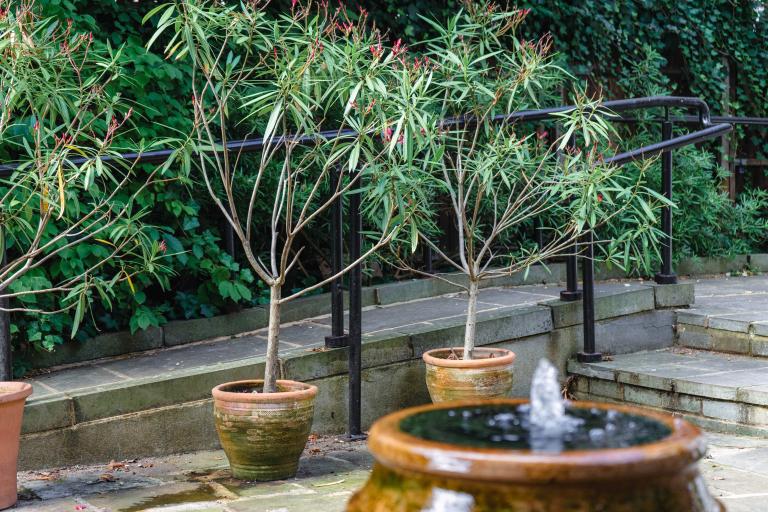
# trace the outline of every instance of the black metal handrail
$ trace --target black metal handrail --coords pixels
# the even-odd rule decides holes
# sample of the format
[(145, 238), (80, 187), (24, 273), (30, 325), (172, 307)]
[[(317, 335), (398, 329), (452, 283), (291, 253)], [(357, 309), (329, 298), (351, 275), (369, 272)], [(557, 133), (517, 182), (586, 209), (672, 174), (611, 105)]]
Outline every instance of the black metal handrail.
[[(703, 126), (710, 126), (709, 108), (706, 103), (698, 98), (665, 96), (648, 97), (607, 101), (597, 106), (595, 110), (606, 115), (616, 112), (662, 107), (696, 108), (699, 113), (699, 119)], [(133, 163), (157, 163), (167, 161), (177, 151), (173, 149), (161, 149), (142, 152), (128, 152), (117, 155), (105, 155), (99, 158), (104, 163), (126, 162)], [(315, 143), (320, 140), (326, 140), (357, 137), (358, 133), (350, 129), (343, 130), (326, 130), (313, 135), (289, 136), (279, 136), (268, 139), (274, 146), (287, 143), (304, 144)], [(567, 112), (574, 109), (577, 105), (566, 105), (546, 109), (522, 111), (508, 114), (499, 114), (492, 119), (496, 122), (507, 121), (516, 121), (527, 122), (547, 119), (555, 114)], [(246, 153), (261, 150), (268, 141), (261, 137), (226, 142), (226, 150), (230, 152), (242, 152)], [(458, 126), (471, 124), (474, 118), (470, 115), (445, 119), (441, 126)], [(6, 177), (19, 168), (19, 164), (0, 164), (0, 177)], [(79, 156), (67, 160), (70, 164), (79, 165), (87, 162), (92, 159)], [(215, 152), (222, 152), (222, 150), (216, 149)]]
[[(671, 199), (671, 150), (723, 135), (733, 128), (727, 123), (712, 124), (713, 120), (706, 102), (698, 98), (661, 96), (603, 102), (595, 110), (617, 121), (626, 120), (613, 113), (642, 109), (665, 108), (662, 141), (607, 158), (606, 162), (618, 165), (663, 154), (663, 175), (664, 195)], [(362, 310), (361, 297), (362, 283), (361, 264), (350, 271), (349, 285), (350, 305), (348, 334), (344, 335), (343, 302), (341, 278), (332, 283), (332, 316), (333, 336), (325, 341), (330, 347), (348, 346), (349, 396), (349, 435), (354, 436), (361, 435), (361, 330)], [(595, 350), (594, 279), (591, 236), (585, 240), (582, 270), (584, 308), (584, 349), (578, 356), (583, 361), (595, 360), (601, 357)], [(139, 153), (128, 153), (101, 157), (104, 162), (154, 163), (162, 162), (174, 156), (175, 150), (161, 149)], [(574, 104), (545, 109), (524, 111), (496, 116), (495, 121), (527, 122), (550, 119), (553, 115), (573, 110)], [(361, 237), (361, 219), (358, 193), (351, 193), (348, 214), (350, 221), (350, 256), (353, 261), (360, 251)], [(698, 123), (702, 129), (672, 138), (672, 123), (678, 119), (669, 119), (669, 108), (683, 108), (697, 110), (697, 117), (684, 121)], [(342, 258), (343, 214), (339, 198), (332, 211), (332, 260), (334, 265), (340, 267)], [(671, 267), (671, 213), (667, 207), (663, 215), (663, 227), (666, 237), (661, 271), (657, 276), (658, 282), (675, 282)], [(313, 143), (324, 139), (357, 137), (357, 133), (351, 130), (335, 131), (331, 130), (312, 135), (276, 137), (271, 140), (275, 144), (290, 142), (301, 144)], [(576, 300), (581, 294), (577, 287), (576, 250), (568, 257), (567, 274), (568, 289), (561, 295), (564, 300)], [(236, 151), (251, 152), (261, 150), (266, 142), (262, 137), (228, 142), (225, 147), (217, 148), (210, 152)], [(0, 331), (0, 380), (10, 377), (10, 336)], [(458, 125), (472, 123), (472, 117), (459, 117), (445, 120), (443, 125)], [(0, 165), (0, 177), (6, 177), (19, 168), (18, 164)], [(68, 161), (74, 164), (82, 164), (90, 159), (77, 157)]]

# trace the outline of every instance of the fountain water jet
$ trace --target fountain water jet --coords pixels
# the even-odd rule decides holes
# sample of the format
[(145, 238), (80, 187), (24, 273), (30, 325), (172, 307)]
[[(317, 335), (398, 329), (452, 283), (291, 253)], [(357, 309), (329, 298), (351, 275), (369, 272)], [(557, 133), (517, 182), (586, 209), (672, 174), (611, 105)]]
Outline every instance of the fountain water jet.
[(615, 512), (716, 512), (724, 509), (709, 494), (696, 465), (707, 449), (698, 429), (679, 418), (634, 407), (584, 402), (567, 402), (561, 396), (557, 370), (546, 360), (539, 362), (532, 385), (531, 401), (499, 399), (475, 402), (449, 402), (407, 409), (379, 419), (370, 431), (369, 446), (376, 460), (370, 480), (350, 501), (347, 512), (430, 512), (553, 511), (566, 510), (577, 512), (608, 510)]

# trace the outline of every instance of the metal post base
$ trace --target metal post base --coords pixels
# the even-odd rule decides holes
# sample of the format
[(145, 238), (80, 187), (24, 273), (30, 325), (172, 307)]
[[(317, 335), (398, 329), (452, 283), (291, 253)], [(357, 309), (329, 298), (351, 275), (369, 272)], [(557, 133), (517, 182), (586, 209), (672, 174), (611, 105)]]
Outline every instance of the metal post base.
[(562, 290), (560, 293), (560, 300), (568, 302), (573, 301), (581, 300), (583, 296), (582, 290), (568, 291), (570, 290)]
[(348, 347), (349, 345), (349, 338), (347, 334), (339, 336), (325, 336), (325, 347), (330, 349)]
[(368, 435), (366, 433), (363, 433), (359, 434), (348, 434), (341, 437), (341, 441), (346, 442), (350, 442), (363, 441), (368, 439)]
[(578, 352), (577, 355), (577, 361), (583, 363), (602, 362), (602, 353), (592, 353)]
[(657, 273), (654, 278), (655, 282), (658, 284), (677, 284), (677, 275), (673, 273), (674, 274), (667, 274)]

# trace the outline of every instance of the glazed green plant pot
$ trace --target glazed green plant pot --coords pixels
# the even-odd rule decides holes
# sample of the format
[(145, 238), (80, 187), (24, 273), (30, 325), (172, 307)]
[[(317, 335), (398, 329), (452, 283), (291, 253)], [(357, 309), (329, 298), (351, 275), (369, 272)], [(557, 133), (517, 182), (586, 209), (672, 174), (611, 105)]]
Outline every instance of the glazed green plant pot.
[(263, 380), (249, 380), (222, 384), (213, 389), (215, 422), (220, 441), (229, 461), (234, 477), (245, 480), (272, 481), (293, 477), (297, 471), (300, 457), (309, 437), (314, 411), (314, 402), (317, 392), (316, 386), (288, 380), (277, 380), (278, 393), (262, 393)]
[(567, 450), (553, 452), (491, 447), (487, 444), (475, 443), (471, 436), (454, 438), (451, 443), (435, 441), (426, 434), (433, 427), (408, 430), (423, 413), (453, 414), (462, 422), (461, 408), (501, 407), (504, 411), (518, 407), (527, 401), (506, 399), (477, 402), (455, 402), (410, 408), (389, 415), (377, 421), (370, 430), (369, 447), (375, 459), (373, 471), (365, 486), (354, 495), (348, 504), (347, 512), (564, 512), (717, 512), (725, 510), (709, 493), (698, 469), (698, 462), (705, 454), (706, 446), (699, 430), (683, 419), (638, 408), (577, 401), (571, 405), (586, 414), (612, 411), (631, 416), (628, 421), (647, 422), (657, 426), (659, 434), (628, 447)]
[[(500, 348), (485, 347), (474, 349), (474, 358), (470, 360), (462, 360), (463, 348), (444, 348), (427, 351), (422, 356), (426, 366), (426, 381), (431, 400), (435, 403), (457, 400), (476, 400), (508, 397), (513, 385), (513, 363), (516, 355), (510, 350)], [(454, 359), (449, 358), (454, 353)]]

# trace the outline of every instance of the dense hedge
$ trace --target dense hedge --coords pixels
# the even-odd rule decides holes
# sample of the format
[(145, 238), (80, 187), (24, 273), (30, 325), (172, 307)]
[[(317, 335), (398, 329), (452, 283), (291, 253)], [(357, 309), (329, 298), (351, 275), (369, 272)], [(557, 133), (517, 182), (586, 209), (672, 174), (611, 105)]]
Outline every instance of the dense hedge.
[[(566, 67), (576, 75), (588, 75), (595, 89), (602, 88), (612, 97), (656, 91), (704, 96), (716, 113), (721, 112), (729, 64), (733, 85), (728, 107), (734, 114), (768, 116), (768, 25), (761, 0), (582, 0), (526, 0), (518, 4), (531, 10), (525, 29), (530, 39), (549, 31)], [(170, 185), (158, 185), (142, 201), (153, 211), (154, 237), (166, 243), (169, 255), (166, 277), (161, 286), (148, 280), (136, 282), (136, 294), (126, 288), (111, 310), (95, 311), (95, 322), (82, 330), (78, 337), (87, 338), (99, 330), (136, 329), (161, 324), (170, 319), (211, 316), (234, 306), (258, 302), (262, 290), (256, 289), (249, 271), (234, 262), (222, 249), (219, 217), (193, 179)], [(144, 49), (154, 27), (140, 22), (154, 2), (111, 2), (88, 0), (40, 0), (45, 15), (72, 19), (75, 29), (93, 33), (97, 44), (124, 45), (123, 64), (131, 73), (118, 85), (129, 99), (142, 105), (143, 119), (137, 119), (135, 135), (148, 139), (177, 135), (187, 129), (192, 106), (183, 93), (190, 74), (184, 66)], [(688, 150), (681, 161), (678, 183), (693, 192), (676, 218), (676, 229), (688, 235), (676, 246), (680, 254), (704, 255), (757, 250), (764, 244), (766, 197), (750, 192), (747, 202), (735, 210), (716, 187), (719, 178), (714, 155)], [(460, 6), (459, 0), (367, 0), (360, 3), (393, 40), (402, 37), (407, 42), (428, 37), (430, 27), (420, 16), (439, 17), (454, 13)], [(20, 372), (31, 349), (50, 349), (63, 342), (71, 319), (66, 315), (14, 317), (16, 346), (28, 355), (17, 358)], [(318, 224), (319, 235), (308, 237), (312, 251), (307, 252), (303, 279), (312, 280), (324, 265), (326, 225)], [(765, 129), (739, 129), (740, 153), (762, 158), (768, 151)], [(85, 244), (72, 257), (71, 265), (85, 264), (98, 247)], [(67, 262), (46, 270), (54, 280), (67, 273)], [(275, 10), (290, 8), (291, 0), (278, 0), (270, 5)], [(659, 75), (654, 81), (644, 80), (649, 73)], [(738, 226), (732, 216), (738, 214)]]

